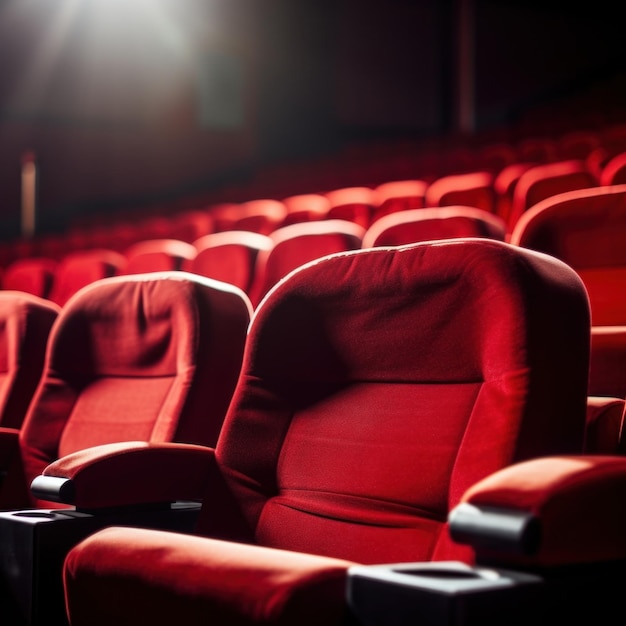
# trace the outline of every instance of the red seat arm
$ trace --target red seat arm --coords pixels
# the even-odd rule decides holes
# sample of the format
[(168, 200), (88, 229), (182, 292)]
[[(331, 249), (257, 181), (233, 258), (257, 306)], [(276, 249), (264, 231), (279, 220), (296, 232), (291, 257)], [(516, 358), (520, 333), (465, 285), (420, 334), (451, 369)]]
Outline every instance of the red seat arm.
[(451, 535), (457, 542), (469, 544), (475, 549), (478, 561), (515, 565), (547, 567), (621, 560), (626, 558), (626, 456), (581, 455), (539, 458), (509, 466), (480, 481), (467, 491), (449, 517)]
[(36, 497), (45, 500), (64, 503), (84, 510), (167, 502), (179, 500), (202, 500), (208, 477), (212, 473), (215, 462), (214, 449), (198, 445), (173, 443), (123, 442), (92, 447), (66, 456), (47, 466), (42, 475), (35, 478), (31, 485), (31, 490)]
[[(206, 615), (219, 614), (216, 624), (323, 624), (327, 626), (342, 626), (346, 616), (346, 583), (348, 568), (355, 563), (339, 559), (168, 532), (133, 528), (112, 527), (97, 532), (73, 548), (65, 562), (65, 579), (68, 601), (68, 613), (72, 622), (77, 624), (130, 626), (139, 623), (164, 623), (203, 624)], [(128, 598), (151, 598), (148, 602), (127, 602)], [(97, 593), (102, 581), (106, 581), (107, 593)]]

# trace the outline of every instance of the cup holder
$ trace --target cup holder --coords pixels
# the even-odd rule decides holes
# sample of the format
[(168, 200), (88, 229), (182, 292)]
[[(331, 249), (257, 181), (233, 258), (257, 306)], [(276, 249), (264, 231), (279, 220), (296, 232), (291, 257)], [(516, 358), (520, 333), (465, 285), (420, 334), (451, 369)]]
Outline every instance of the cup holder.
[(22, 511), (14, 512), (13, 515), (15, 517), (34, 518), (55, 519), (57, 516), (57, 514), (52, 512), (38, 511), (34, 510), (32, 511)]
[(496, 571), (482, 568), (479, 569), (475, 568), (471, 569), (457, 564), (448, 567), (435, 565), (434, 566), (422, 565), (418, 567), (412, 566), (391, 568), (393, 572), (401, 575), (425, 577), (433, 579), (446, 580), (497, 580), (500, 576)]

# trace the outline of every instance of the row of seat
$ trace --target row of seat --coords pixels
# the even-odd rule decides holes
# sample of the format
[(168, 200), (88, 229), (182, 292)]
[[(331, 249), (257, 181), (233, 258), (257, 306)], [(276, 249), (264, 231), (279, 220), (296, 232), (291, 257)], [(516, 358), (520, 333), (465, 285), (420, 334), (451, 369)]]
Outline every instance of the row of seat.
[(147, 239), (170, 237), (191, 243), (206, 234), (226, 230), (248, 230), (268, 234), (275, 229), (295, 222), (316, 219), (349, 219), (366, 228), (388, 212), (415, 208), (454, 205), (466, 205), (484, 209), (501, 217), (509, 233), (523, 212), (549, 195), (578, 188), (626, 183), (626, 145), (625, 150), (614, 155), (607, 162), (585, 158), (552, 160), (530, 153), (521, 158), (503, 163), (501, 168), (470, 168), (434, 177), (414, 171), (411, 178), (399, 180), (391, 179), (377, 185), (341, 187), (291, 195), (240, 201), (215, 202), (138, 218), (127, 218), (91, 227), (74, 227), (63, 233), (7, 243), (2, 248), (3, 264), (27, 256), (43, 256), (58, 259), (69, 251), (90, 248), (105, 248), (123, 252), (135, 242)]
[[(26, 557), (56, 562), (59, 568), (37, 583), (54, 589), (55, 603), (38, 607), (41, 623), (52, 623), (66, 607), (71, 626), (183, 622), (187, 624), (342, 624), (349, 613), (371, 624), (376, 618), (351, 589), (371, 566), (455, 561), (473, 569), (484, 553), (507, 560), (508, 551), (489, 537), (490, 504), (503, 510), (513, 502), (539, 524), (545, 518), (530, 495), (515, 501), (519, 488), (551, 502), (549, 486), (560, 477), (578, 477), (589, 499), (589, 475), (579, 465), (598, 467), (599, 478), (614, 481), (626, 458), (590, 455), (587, 441), (591, 311), (587, 290), (578, 272), (557, 257), (482, 236), (359, 249), (327, 255), (299, 267), (272, 289), (254, 311), (246, 295), (235, 287), (185, 272), (146, 273), (102, 279), (85, 288), (60, 309), (50, 331), (44, 373), (20, 432), (0, 431), (14, 442), (13, 466), (1, 486), (29, 498), (25, 505), (2, 499), (7, 512), (0, 519), (0, 550), (15, 552), (16, 527), (39, 523), (74, 534), (67, 557), (50, 548), (39, 556), (25, 549)], [(567, 520), (568, 504), (545, 514), (548, 531), (523, 554), (527, 562), (558, 566), (606, 558), (606, 547), (616, 532), (595, 538), (593, 530), (604, 520), (590, 512), (575, 526), (586, 532), (584, 549), (566, 537), (559, 544), (554, 525)], [(191, 531), (185, 534), (147, 528), (145, 508), (186, 500), (203, 501)], [(133, 507), (123, 526), (111, 527), (110, 511)], [(468, 532), (467, 506), (484, 513)], [(37, 603), (44, 597), (18, 588), (15, 597)], [(39, 568), (16, 567), (11, 559), (5, 570), (14, 569), (36, 577)], [(556, 455), (571, 455), (566, 468)]]
[(78, 289), (97, 279), (115, 275), (142, 273), (148, 271), (183, 270), (228, 282), (244, 290), (256, 304), (277, 281), (297, 266), (329, 253), (395, 241), (406, 243), (434, 237), (467, 236), (483, 236), (504, 239), (504, 228), (498, 218), (481, 210), (468, 207), (449, 207), (444, 209), (403, 211), (401, 215), (384, 219), (368, 230), (349, 220), (331, 219), (294, 224), (277, 229), (268, 235), (242, 230), (228, 230), (203, 236), (192, 244), (172, 238), (148, 240), (134, 244), (123, 254), (107, 249), (93, 249), (69, 253), (60, 261), (43, 257), (26, 258), (15, 261), (6, 268), (2, 280), (3, 289), (26, 291), (51, 300), (62, 306)]
[[(295, 267), (330, 252), (383, 245), (397, 245), (429, 239), (472, 236), (492, 238), (542, 250), (564, 260), (578, 270), (585, 272), (587, 286), (593, 292), (595, 325), (622, 324), (624, 320), (620, 290), (607, 283), (609, 272), (613, 275), (613, 283), (620, 279), (623, 265), (621, 216), (625, 185), (585, 188), (550, 196), (527, 211), (508, 237), (502, 219), (486, 211), (468, 206), (407, 209), (387, 214), (367, 229), (345, 219), (314, 220), (279, 228), (267, 235), (248, 231), (228, 230), (203, 236), (192, 244), (169, 238), (144, 241), (130, 246), (125, 255), (109, 250), (92, 250), (70, 253), (60, 263), (50, 259), (21, 259), (5, 269), (3, 288), (24, 291), (48, 298), (62, 305), (79, 288), (95, 279), (116, 274), (181, 269), (231, 283), (244, 290), (256, 305), (271, 286)], [(545, 224), (543, 234), (537, 234), (538, 224)]]

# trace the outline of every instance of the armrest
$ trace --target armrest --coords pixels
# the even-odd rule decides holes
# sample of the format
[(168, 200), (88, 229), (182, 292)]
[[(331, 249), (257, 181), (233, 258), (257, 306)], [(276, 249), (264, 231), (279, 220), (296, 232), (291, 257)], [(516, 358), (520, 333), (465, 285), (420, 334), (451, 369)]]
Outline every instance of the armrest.
[(39, 499), (69, 504), (83, 510), (169, 502), (179, 500), (202, 500), (208, 477), (215, 460), (214, 449), (198, 445), (170, 443), (154, 444), (142, 442), (123, 442), (92, 447), (66, 456), (49, 465), (42, 474), (34, 479), (31, 485), (32, 494)]
[(19, 430), (14, 428), (0, 427), (0, 471), (7, 471), (11, 465), (14, 458), (19, 449)]
[(545, 457), (516, 464), (494, 473), (471, 487), (463, 496), (460, 503), (449, 515), (450, 534), (456, 542), (472, 545), (478, 560), (518, 565), (551, 566), (594, 563), (626, 559), (626, 457), (582, 455)]

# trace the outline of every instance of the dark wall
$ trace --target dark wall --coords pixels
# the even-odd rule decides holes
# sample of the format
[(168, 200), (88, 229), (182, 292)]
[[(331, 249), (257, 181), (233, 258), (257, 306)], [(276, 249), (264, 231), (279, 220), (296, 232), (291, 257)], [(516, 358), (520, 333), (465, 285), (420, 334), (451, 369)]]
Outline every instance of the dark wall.
[(529, 107), (622, 69), (625, 45), (618, 22), (597, 3), (583, 11), (558, 3), (497, 2), (488, 0), (298, 0), (164, 0), (142, 3), (105, 0), (72, 3), (0, 1), (0, 235), (16, 234), (19, 221), (21, 154), (33, 149), (40, 166), (39, 208), (41, 228), (51, 228), (81, 214), (163, 200), (197, 189), (210, 189), (224, 179), (268, 162), (333, 150), (344, 142), (374, 137), (440, 134), (455, 131), (459, 77), (458, 40), (460, 7), (470, 8), (474, 72), (472, 108), (477, 129), (505, 123)]
[[(63, 223), (68, 216), (112, 204), (129, 206), (207, 181), (249, 161), (257, 150), (253, 64), (256, 53), (256, 22), (253, 10), (238, 10), (244, 3), (192, 0), (129, 3), (118, 0), (92, 0), (88, 2), (27, 3), (11, 0), (0, 5), (0, 212), (5, 232), (14, 231), (19, 220), (20, 189), (19, 164), (24, 150), (34, 151), (39, 168), (39, 192), (40, 226), (47, 229)], [(223, 96), (217, 100), (207, 97), (215, 84)]]

